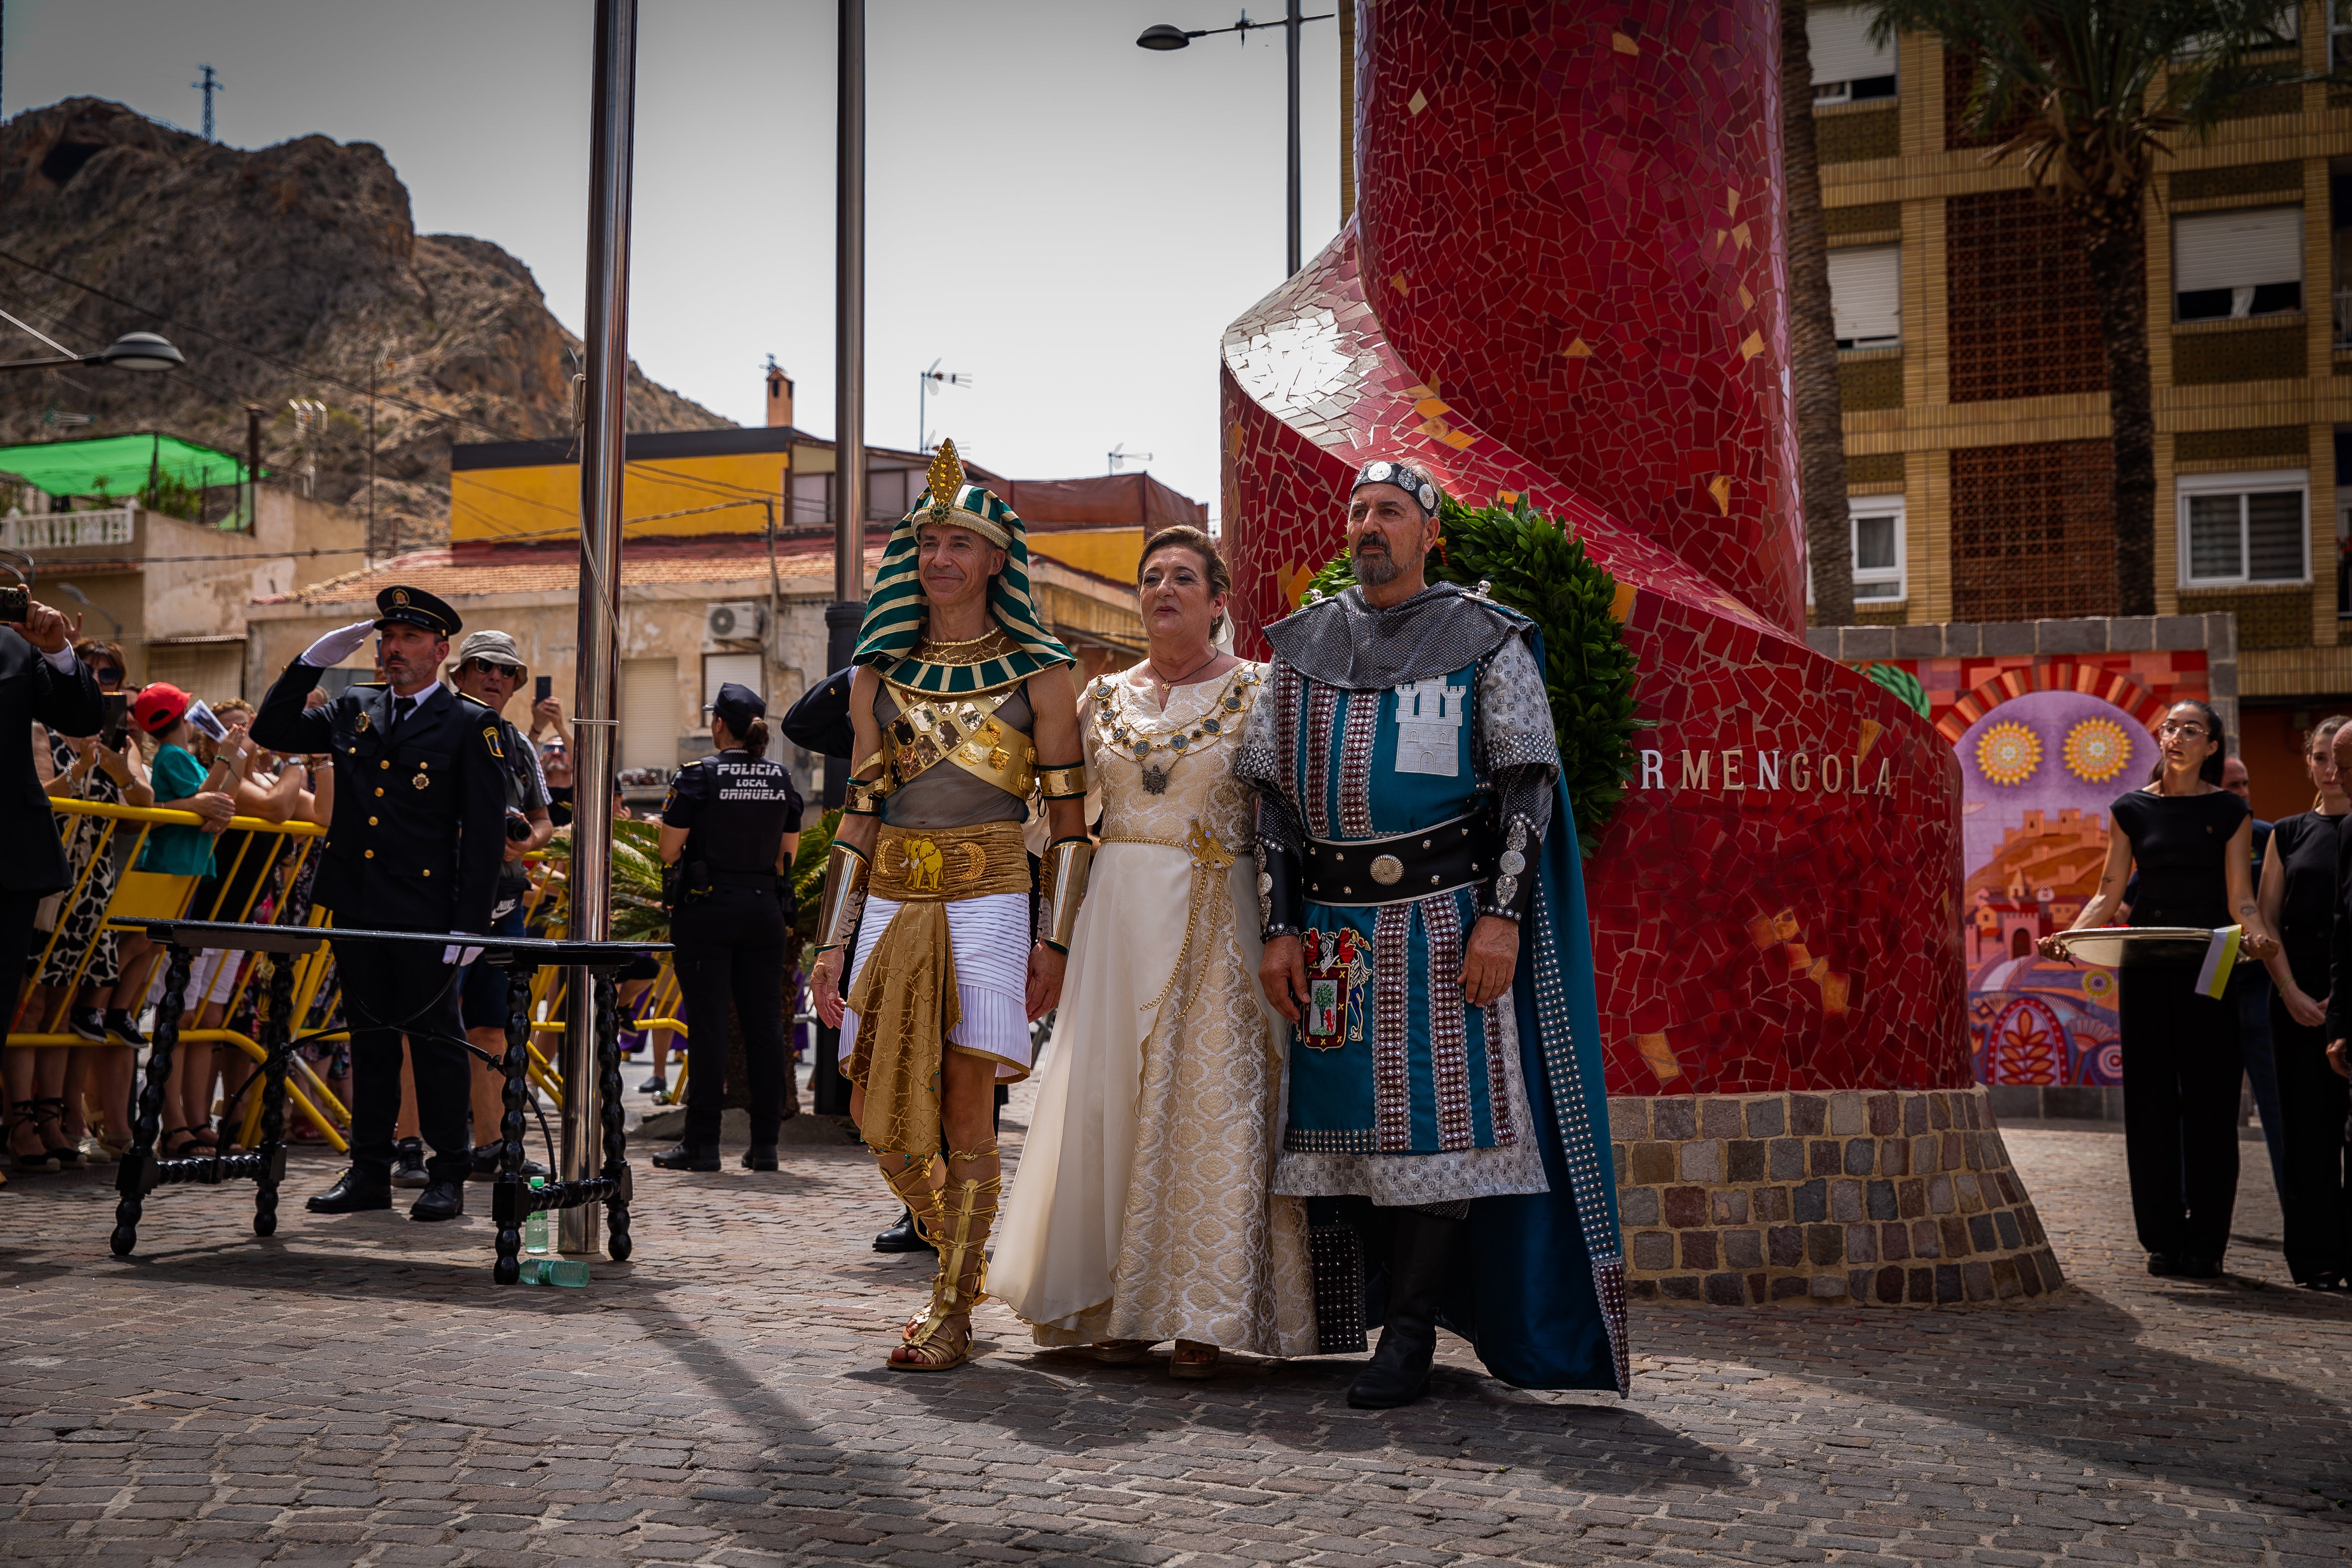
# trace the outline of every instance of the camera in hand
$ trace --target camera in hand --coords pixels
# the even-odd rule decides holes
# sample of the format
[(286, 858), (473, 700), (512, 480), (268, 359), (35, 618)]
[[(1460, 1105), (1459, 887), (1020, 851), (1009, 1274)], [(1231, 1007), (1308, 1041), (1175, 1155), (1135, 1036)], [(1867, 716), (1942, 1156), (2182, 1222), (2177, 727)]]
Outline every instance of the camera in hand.
[(31, 600), (29, 587), (22, 584), (0, 586), (0, 622), (23, 626), (28, 621)]
[(515, 842), (526, 842), (532, 837), (533, 827), (528, 817), (519, 811), (509, 807), (505, 819), (505, 831), (508, 840)]

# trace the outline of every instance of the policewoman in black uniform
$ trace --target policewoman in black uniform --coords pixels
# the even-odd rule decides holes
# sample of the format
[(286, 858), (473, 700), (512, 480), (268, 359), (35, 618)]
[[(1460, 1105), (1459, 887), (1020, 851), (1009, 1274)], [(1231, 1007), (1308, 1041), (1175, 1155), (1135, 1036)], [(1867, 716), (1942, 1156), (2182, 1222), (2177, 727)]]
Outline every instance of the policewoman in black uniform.
[[(394, 585), (377, 595), (378, 616), (330, 633), (299, 656), (269, 688), (250, 729), (258, 744), (289, 754), (331, 754), (335, 781), (333, 814), (315, 883), (315, 902), (333, 911), (340, 927), (464, 935), (488, 931), (504, 856), (508, 771), (496, 712), (438, 681), (461, 619), (446, 603), (420, 589)], [(390, 1208), (394, 1129), (399, 1109), (402, 1036), (410, 1043), (420, 1131), (432, 1148), (427, 1185), (410, 1212), (414, 1220), (447, 1220), (464, 1213), (464, 1184), (472, 1166), (467, 1058), (457, 985), (461, 942), (443, 947), (333, 942), (353, 1058), (352, 1166), (331, 1188), (308, 1201), (313, 1213)], [(384, 683), (355, 684), (315, 709), (303, 706), (323, 672), (355, 653), (375, 632)]]
[(728, 1009), (731, 999), (741, 1031), (751, 1100), (751, 1144), (742, 1161), (749, 1169), (775, 1171), (785, 1086), (784, 1005), (793, 910), (790, 876), (801, 826), (802, 803), (786, 767), (763, 756), (770, 741), (763, 700), (745, 686), (723, 684), (709, 709), (715, 752), (678, 769), (663, 806), (659, 846), (671, 911), (675, 966), (687, 1008), (690, 1062), (686, 1132), (681, 1142), (653, 1156), (654, 1165), (672, 1170), (716, 1171), (728, 1062)]

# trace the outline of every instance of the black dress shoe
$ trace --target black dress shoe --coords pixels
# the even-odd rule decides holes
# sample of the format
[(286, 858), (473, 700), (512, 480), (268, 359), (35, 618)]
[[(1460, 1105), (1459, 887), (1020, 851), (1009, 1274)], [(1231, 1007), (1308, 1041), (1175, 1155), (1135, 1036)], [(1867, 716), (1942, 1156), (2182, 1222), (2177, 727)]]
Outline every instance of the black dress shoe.
[(707, 1148), (696, 1147), (682, 1142), (652, 1155), (651, 1162), (656, 1168), (703, 1173), (714, 1173), (721, 1170), (721, 1161), (715, 1147)]
[(427, 1171), (423, 1142), (419, 1138), (399, 1139), (394, 1145), (394, 1163), (388, 1181), (391, 1186), (407, 1189), (419, 1189), (426, 1186), (431, 1179)]
[(2170, 1253), (2150, 1253), (2147, 1261), (2147, 1273), (2155, 1277), (2179, 1277), (2183, 1271), (2181, 1261)]
[[(473, 1163), (469, 1180), (486, 1183), (495, 1181), (499, 1175), (499, 1143), (475, 1146), (472, 1152)], [(526, 1182), (532, 1176), (549, 1177), (551, 1173), (546, 1165), (526, 1157), (518, 1172)]]
[(779, 1168), (778, 1152), (774, 1144), (762, 1145), (755, 1144), (748, 1148), (740, 1159), (742, 1166), (748, 1170), (762, 1172), (776, 1172)]
[(306, 1206), (310, 1213), (337, 1214), (389, 1209), (392, 1205), (391, 1187), (382, 1175), (363, 1174), (356, 1166), (346, 1170), (329, 1189), (308, 1199)]
[(2223, 1271), (2219, 1260), (2185, 1255), (2179, 1259), (2179, 1272), (2181, 1277), (2195, 1279), (2216, 1279), (2222, 1277)]
[(436, 1222), (461, 1217), (464, 1213), (465, 1184), (460, 1178), (436, 1178), (428, 1184), (411, 1208), (410, 1218), (422, 1222)]
[(1415, 1403), (1426, 1395), (1436, 1342), (1436, 1317), (1452, 1271), (1456, 1241), (1465, 1231), (1465, 1222), (1404, 1208), (1394, 1213), (1390, 1262), (1390, 1285), (1381, 1336), (1372, 1359), (1348, 1390), (1348, 1404), (1360, 1409), (1388, 1409)]
[(876, 1236), (872, 1245), (875, 1251), (885, 1253), (932, 1252), (936, 1249), (920, 1236), (909, 1210), (902, 1210), (902, 1218), (898, 1223)]

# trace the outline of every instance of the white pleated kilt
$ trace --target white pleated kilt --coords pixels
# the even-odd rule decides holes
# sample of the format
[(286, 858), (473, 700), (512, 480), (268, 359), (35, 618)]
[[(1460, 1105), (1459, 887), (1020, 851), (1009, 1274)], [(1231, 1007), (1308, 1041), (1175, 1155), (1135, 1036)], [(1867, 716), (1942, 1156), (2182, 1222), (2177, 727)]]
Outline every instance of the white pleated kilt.
[[(1033, 943), (1029, 896), (1022, 893), (1000, 893), (949, 902), (947, 911), (961, 1020), (946, 1033), (948, 1045), (995, 1059), (999, 1082), (1017, 1081), (1029, 1074), (1033, 1053), (1025, 1002), (1028, 955)], [(860, 925), (858, 940), (842, 994), (850, 994), (867, 958), (900, 906), (897, 902), (869, 897)], [(853, 1049), (859, 1023), (856, 1011), (845, 1012), (840, 1038), (843, 1059)]]

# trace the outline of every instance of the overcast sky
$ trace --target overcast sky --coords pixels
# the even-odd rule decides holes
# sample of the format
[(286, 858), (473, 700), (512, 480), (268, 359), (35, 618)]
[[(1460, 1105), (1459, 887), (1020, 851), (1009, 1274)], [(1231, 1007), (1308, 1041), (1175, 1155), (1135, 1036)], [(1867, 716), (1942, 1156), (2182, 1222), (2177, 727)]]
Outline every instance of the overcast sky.
[[(1112, 447), (1155, 454), (1151, 471), (1213, 508), (1218, 486), (1216, 377), (1222, 328), (1281, 281), (1284, 260), (1284, 53), (1279, 31), (1155, 55), (1132, 42), (1153, 21), (1202, 29), (1234, 22), (1236, 0), (869, 0), (867, 440), (904, 447), (916, 438), (918, 374), (935, 361), (978, 382), (934, 399), (931, 426), (1000, 472), (1036, 478), (1103, 473)], [(198, 66), (217, 67), (216, 133), (226, 143), (254, 148), (311, 132), (380, 144), (409, 187), (417, 230), (480, 236), (527, 262), (566, 326), (583, 327), (591, 7), (580, 0), (11, 0), (0, 14), (5, 114), (79, 94), (106, 97), (193, 131), (201, 126)], [(761, 367), (772, 352), (797, 378), (798, 425), (832, 435), (835, 5), (820, 0), (656, 0), (642, 9), (631, 349), (649, 375), (742, 424), (763, 422)], [(1338, 25), (1307, 26), (1302, 68), (1306, 253), (1311, 258), (1338, 228)], [(1279, 16), (1282, 0), (1256, 0), (1256, 17)]]

